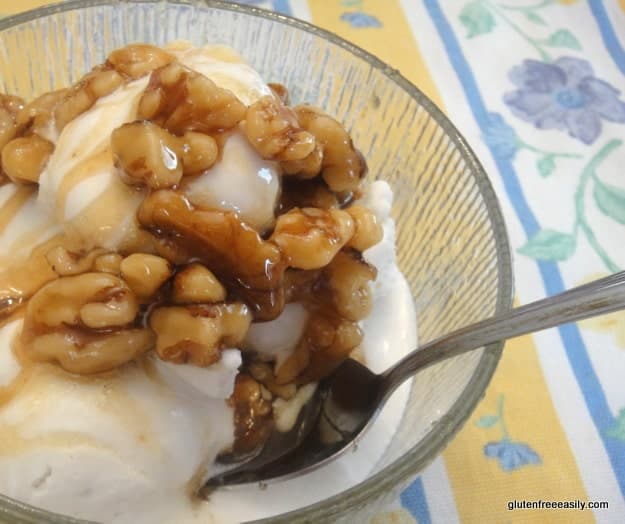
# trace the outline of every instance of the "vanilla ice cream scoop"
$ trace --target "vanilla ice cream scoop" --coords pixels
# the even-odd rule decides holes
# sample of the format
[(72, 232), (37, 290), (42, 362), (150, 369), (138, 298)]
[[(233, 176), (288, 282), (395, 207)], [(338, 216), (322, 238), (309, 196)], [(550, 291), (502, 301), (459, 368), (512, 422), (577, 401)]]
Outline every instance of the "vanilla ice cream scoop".
[[(239, 350), (227, 350), (219, 363), (205, 369), (167, 364), (156, 358), (124, 367), (99, 377), (83, 377), (68, 375), (52, 364), (22, 369), (10, 349), (19, 334), (21, 320), (2, 327), (0, 334), (0, 396), (12, 394), (12, 399), (0, 412), (0, 493), (53, 511), (87, 519), (132, 522), (132, 515), (144, 514), (147, 500), (159, 508), (186, 501), (199, 466), (213, 462), (217, 453), (231, 445), (234, 437), (232, 408), (227, 404), (241, 360)], [(191, 370), (192, 376), (186, 376), (183, 370)]]
[[(138, 43), (114, 52), (104, 64), (67, 91), (52, 93), (54, 104), (35, 114), (42, 122), (12, 120), (17, 139), (50, 141), (37, 171), (39, 186), (20, 186), (0, 180), (0, 492), (19, 501), (72, 517), (115, 524), (235, 524), (293, 510), (339, 492), (361, 481), (388, 444), (401, 415), (406, 396), (396, 395), (354, 454), (293, 483), (235, 492), (217, 491), (209, 502), (196, 500), (197, 486), (219, 470), (218, 455), (256, 450), (272, 427), (288, 428), (329, 367), (350, 353), (379, 371), (416, 346), (413, 302), (395, 260), (394, 225), (389, 213), (393, 193), (385, 182), (361, 183), (365, 167), (341, 123), (319, 112), (287, 107), (255, 70), (230, 48), (176, 42), (162, 49)], [(359, 211), (337, 204), (349, 193), (362, 196)], [(251, 104), (266, 96), (255, 116), (257, 137), (250, 137)], [(349, 177), (340, 193), (326, 180), (328, 174)], [(116, 80), (98, 92), (99, 75)], [(292, 177), (282, 188), (282, 169)], [(274, 152), (286, 143), (282, 157)], [(297, 266), (295, 259), (314, 262)]]

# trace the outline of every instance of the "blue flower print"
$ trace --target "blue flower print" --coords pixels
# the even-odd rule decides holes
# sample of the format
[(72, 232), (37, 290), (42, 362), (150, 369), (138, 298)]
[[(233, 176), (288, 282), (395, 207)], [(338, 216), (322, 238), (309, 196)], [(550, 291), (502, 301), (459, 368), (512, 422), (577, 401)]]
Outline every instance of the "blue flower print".
[(625, 123), (625, 103), (619, 99), (620, 91), (595, 76), (590, 63), (585, 60), (571, 57), (561, 57), (551, 64), (529, 59), (511, 70), (509, 76), (518, 89), (505, 94), (504, 101), (516, 116), (534, 124), (538, 129), (551, 129), (568, 130), (569, 135), (587, 144), (592, 144), (600, 134), (602, 125), (601, 119), (619, 123)]
[(355, 11), (351, 12), (345, 12), (341, 14), (340, 19), (348, 23), (355, 28), (362, 28), (373, 27), (375, 28), (382, 27), (382, 24), (378, 18), (372, 15), (359, 11)]
[(520, 141), (514, 129), (504, 121), (501, 115), (497, 113), (488, 113), (488, 123), (484, 131), (483, 139), (497, 157), (512, 159), (518, 150)]
[(526, 465), (532, 464), (537, 465), (542, 463), (540, 456), (528, 445), (511, 439), (505, 422), (504, 409), (504, 394), (499, 394), (496, 413), (482, 416), (476, 422), (477, 426), (486, 430), (490, 430), (498, 428), (501, 435), (500, 440), (488, 442), (483, 449), (484, 455), (488, 458), (493, 458), (497, 460), (501, 469), (507, 472), (511, 472)]
[(497, 459), (501, 468), (506, 472), (510, 472), (526, 465), (532, 465), (541, 464), (541, 460), (538, 454), (526, 444), (505, 439), (497, 442), (489, 442), (484, 447), (484, 456)]

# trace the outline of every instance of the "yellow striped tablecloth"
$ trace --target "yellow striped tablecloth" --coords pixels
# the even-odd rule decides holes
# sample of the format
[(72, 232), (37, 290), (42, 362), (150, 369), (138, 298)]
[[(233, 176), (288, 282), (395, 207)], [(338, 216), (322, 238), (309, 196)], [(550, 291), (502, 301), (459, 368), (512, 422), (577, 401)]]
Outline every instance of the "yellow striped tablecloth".
[[(474, 148), (490, 176), (501, 201), (515, 256), (514, 266), (518, 303), (529, 302), (625, 267), (625, 95), (625, 0), (248, 0), (243, 2), (290, 14), (334, 32), (364, 48), (396, 68), (443, 108)], [(469, 422), (443, 453), (392, 505), (373, 519), (372, 524), (485, 523), (625, 523), (625, 312), (511, 341), (488, 390)], [(0, 1), (0, 14), (5, 15), (46, 4), (45, 0)], [(562, 503), (572, 507), (525, 509), (515, 507), (525, 501)]]

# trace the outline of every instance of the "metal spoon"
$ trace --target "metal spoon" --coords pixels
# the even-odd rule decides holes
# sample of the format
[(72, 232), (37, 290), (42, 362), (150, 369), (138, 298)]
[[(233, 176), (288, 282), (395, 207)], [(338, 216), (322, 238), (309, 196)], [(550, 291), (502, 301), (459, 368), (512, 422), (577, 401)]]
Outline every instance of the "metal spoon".
[(200, 496), (207, 497), (218, 487), (289, 479), (301, 475), (330, 462), (355, 444), (359, 437), (370, 427), (386, 401), (399, 385), (419, 371), (431, 365), (492, 343), (563, 324), (607, 313), (625, 308), (625, 271), (570, 290), (566, 292), (517, 308), (458, 330), (431, 342), (412, 352), (382, 374), (376, 374), (353, 359), (347, 359), (328, 377), (319, 384), (315, 394), (301, 411), (293, 428), (287, 432), (274, 431), (264, 446), (254, 458), (223, 473), (210, 477), (199, 491)]

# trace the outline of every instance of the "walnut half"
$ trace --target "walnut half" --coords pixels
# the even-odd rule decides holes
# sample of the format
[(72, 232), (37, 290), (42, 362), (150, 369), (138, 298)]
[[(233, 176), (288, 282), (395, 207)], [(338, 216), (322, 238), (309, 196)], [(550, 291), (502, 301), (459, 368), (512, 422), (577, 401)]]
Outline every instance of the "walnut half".
[(242, 298), (251, 307), (256, 319), (268, 320), (277, 316), (284, 306), (284, 293), (282, 282), (286, 263), (277, 245), (262, 239), (257, 231), (243, 223), (234, 212), (214, 209), (208, 210), (194, 208), (181, 194), (167, 190), (161, 190), (153, 193), (146, 198), (140, 208), (137, 216), (141, 225), (159, 237), (164, 238), (183, 249), (211, 270), (226, 287)]
[(62, 277), (43, 286), (28, 303), (21, 340), (26, 356), (35, 361), (57, 362), (66, 370), (73, 373), (88, 374), (111, 370), (135, 358), (152, 347), (155, 338), (149, 330), (135, 327), (135, 321), (138, 311), (138, 302), (133, 293), (123, 280), (111, 274), (90, 272), (75, 276)]
[(229, 347), (234, 347), (244, 339), (251, 322), (251, 315), (246, 305), (239, 303), (230, 304), (163, 307), (157, 309), (150, 315), (149, 324), (157, 336), (156, 351), (162, 360), (180, 364), (188, 363), (201, 367), (206, 367), (219, 361), (221, 357), (220, 350)]

